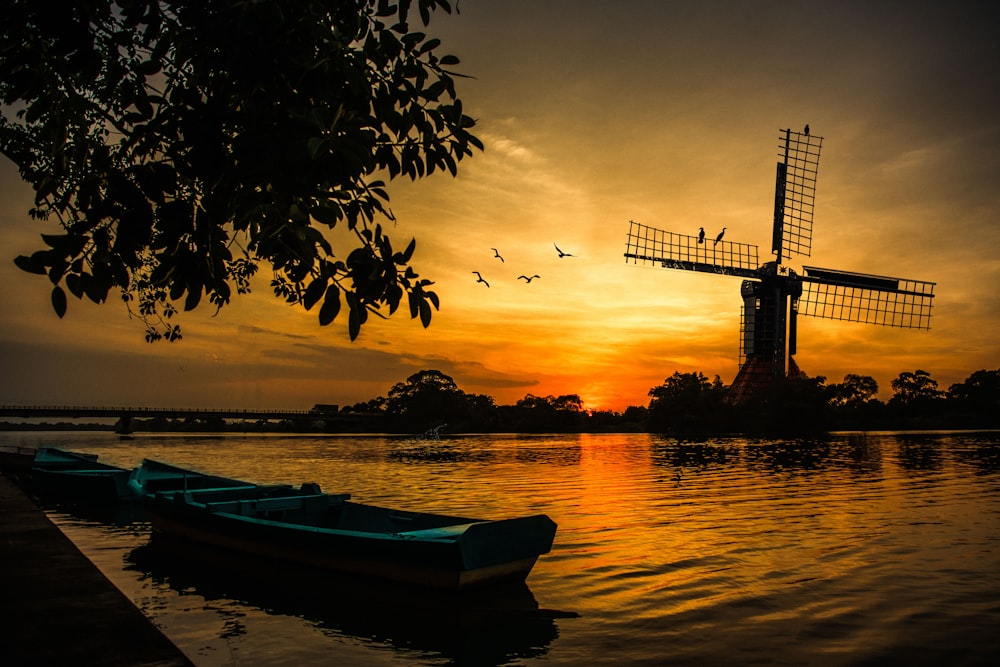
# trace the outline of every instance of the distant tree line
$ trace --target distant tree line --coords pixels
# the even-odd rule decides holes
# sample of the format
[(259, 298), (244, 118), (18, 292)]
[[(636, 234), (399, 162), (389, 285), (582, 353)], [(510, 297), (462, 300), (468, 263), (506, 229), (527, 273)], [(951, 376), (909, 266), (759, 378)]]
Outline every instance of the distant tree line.
[[(894, 394), (886, 403), (878, 399), (879, 385), (870, 375), (847, 374), (840, 383), (827, 384), (824, 376), (779, 381), (738, 404), (729, 401), (729, 387), (717, 376), (710, 380), (700, 372), (675, 373), (650, 391), (648, 406), (631, 406), (623, 411), (587, 410), (579, 394), (537, 396), (529, 393), (512, 405), (498, 405), (490, 395), (466, 393), (458, 387), (453, 378), (437, 370), (423, 370), (394, 385), (386, 395), (343, 408), (341, 412), (362, 413), (371, 418), (348, 427), (318, 419), (309, 424), (286, 422), (227, 422), (222, 419), (151, 420), (133, 423), (137, 431), (182, 431), (279, 432), (328, 431), (382, 432), (421, 435), (435, 430), (439, 433), (648, 432), (693, 437), (728, 434), (795, 435), (840, 430), (888, 430), (941, 428), (1000, 428), (1000, 370), (979, 370), (942, 391), (929, 372), (921, 370), (903, 372), (890, 383)], [(38, 424), (36, 428), (112, 428), (106, 425)], [(23, 424), (0, 424), (1, 430), (32, 428)]]
[[(383, 430), (390, 432), (420, 433), (441, 427), (440, 432), (579, 432), (592, 430), (601, 420), (585, 410), (580, 396), (576, 394), (540, 397), (529, 393), (513, 405), (497, 405), (493, 397), (483, 394), (469, 394), (460, 389), (451, 377), (437, 370), (422, 370), (393, 386), (385, 396), (344, 408), (345, 411), (380, 415), (380, 424)], [(607, 430), (618, 430), (626, 422), (619, 413), (608, 413), (607, 424), (616, 426)], [(635, 424), (631, 430), (640, 430), (643, 414), (634, 416)]]
[(578, 394), (538, 396), (529, 393), (513, 405), (498, 405), (490, 395), (464, 393), (450, 376), (436, 370), (423, 370), (394, 385), (387, 395), (343, 409), (379, 415), (379, 428), (389, 432), (418, 433), (440, 427), (443, 432), (651, 432), (684, 435), (736, 433), (801, 433), (830, 431), (923, 428), (983, 428), (1000, 426), (1000, 369), (975, 371), (965, 380), (942, 391), (929, 372), (921, 370), (903, 372), (890, 383), (894, 394), (886, 403), (878, 399), (879, 385), (870, 375), (847, 374), (840, 383), (828, 384), (823, 376), (780, 380), (737, 405), (728, 399), (728, 388), (717, 375), (712, 381), (700, 372), (675, 373), (649, 392), (648, 406), (632, 406), (623, 411), (587, 410)]
[(847, 374), (840, 383), (828, 384), (823, 376), (784, 380), (758, 391), (743, 403), (733, 404), (727, 400), (727, 389), (716, 376), (711, 383), (702, 373), (676, 373), (650, 392), (647, 425), (649, 431), (680, 434), (724, 432), (763, 433), (798, 433), (826, 431), (931, 428), (982, 428), (1000, 426), (1000, 374), (999, 370), (978, 370), (962, 382), (951, 385), (946, 391), (939, 389), (938, 382), (925, 370), (903, 372), (890, 382), (894, 394), (886, 403), (878, 399), (879, 386), (875, 379), (868, 375)]

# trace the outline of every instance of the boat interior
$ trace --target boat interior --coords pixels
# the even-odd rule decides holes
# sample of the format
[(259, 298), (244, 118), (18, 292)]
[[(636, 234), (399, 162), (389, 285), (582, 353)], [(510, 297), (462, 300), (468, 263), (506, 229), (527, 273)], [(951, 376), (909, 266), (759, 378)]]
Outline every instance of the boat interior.
[(178, 502), (203, 506), (210, 512), (318, 528), (372, 533), (401, 534), (416, 537), (452, 537), (461, 533), (471, 524), (482, 520), (445, 515), (406, 511), (350, 502), (350, 494), (329, 494), (321, 492), (317, 484), (303, 484), (300, 488), (289, 485), (232, 487), (157, 493), (157, 497), (166, 497)]

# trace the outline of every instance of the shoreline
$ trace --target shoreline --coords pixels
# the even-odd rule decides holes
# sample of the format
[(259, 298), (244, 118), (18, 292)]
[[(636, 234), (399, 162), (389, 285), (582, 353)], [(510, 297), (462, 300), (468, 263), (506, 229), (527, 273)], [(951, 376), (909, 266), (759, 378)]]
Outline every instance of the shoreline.
[(6, 664), (46, 664), (120, 666), (193, 667), (194, 663), (141, 612), (72, 542), (45, 514), (43, 510), (5, 473), (0, 476), (0, 573), (4, 594), (0, 599), (0, 614), (4, 619), (4, 644), (0, 651)]

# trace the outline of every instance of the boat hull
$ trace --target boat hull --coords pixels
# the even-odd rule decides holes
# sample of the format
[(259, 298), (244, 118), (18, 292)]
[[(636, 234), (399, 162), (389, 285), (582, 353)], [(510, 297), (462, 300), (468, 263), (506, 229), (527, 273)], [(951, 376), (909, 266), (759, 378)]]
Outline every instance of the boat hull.
[(0, 470), (12, 473), (26, 473), (34, 464), (36, 449), (16, 446), (2, 446), (0, 449)]
[[(253, 516), (241, 516), (235, 511), (210, 510), (211, 503), (190, 502), (191, 493), (147, 495), (144, 504), (152, 525), (155, 540), (159, 536), (199, 543), (241, 554), (321, 569), (433, 588), (459, 590), (503, 582), (524, 581), (540, 554), (550, 551), (556, 528), (554, 522), (544, 515), (496, 521), (480, 521), (458, 517), (418, 514), (406, 517), (417, 530), (378, 532), (311, 526)], [(343, 501), (345, 511), (359, 515), (381, 516), (392, 510)]]
[(18, 475), (33, 492), (48, 500), (77, 502), (87, 504), (113, 504), (121, 500), (133, 499), (134, 495), (128, 485), (130, 471), (120, 467), (100, 462), (96, 455), (74, 452), (45, 447), (33, 451), (29, 457), (30, 467), (26, 467), (23, 461), (20, 462)]
[(130, 471), (125, 469), (65, 470), (50, 470), (35, 467), (32, 471), (32, 480), (39, 494), (66, 499), (95, 503), (114, 503), (124, 500), (131, 500), (137, 498), (128, 484)]

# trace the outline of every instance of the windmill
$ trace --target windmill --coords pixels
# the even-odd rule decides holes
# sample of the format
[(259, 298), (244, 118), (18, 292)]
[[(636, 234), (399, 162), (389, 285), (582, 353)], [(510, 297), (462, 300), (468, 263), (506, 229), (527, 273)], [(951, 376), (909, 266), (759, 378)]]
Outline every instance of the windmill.
[(759, 265), (757, 245), (721, 240), (713, 244), (703, 237), (668, 232), (631, 221), (625, 256), (627, 263), (661, 266), (667, 268), (743, 277), (739, 371), (730, 389), (729, 399), (739, 403), (758, 389), (782, 378), (802, 376), (795, 362), (797, 315), (912, 329), (928, 329), (935, 283), (923, 281), (803, 266), (801, 275), (782, 263), (792, 255), (811, 256), (814, 201), (822, 137), (788, 129), (780, 131), (772, 235), (773, 260)]

